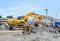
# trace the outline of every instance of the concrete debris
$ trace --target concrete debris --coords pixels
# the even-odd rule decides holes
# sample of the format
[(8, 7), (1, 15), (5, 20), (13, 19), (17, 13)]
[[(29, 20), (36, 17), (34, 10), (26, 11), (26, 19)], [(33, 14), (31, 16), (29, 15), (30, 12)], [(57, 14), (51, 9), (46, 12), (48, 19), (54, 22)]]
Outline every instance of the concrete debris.
[[(51, 26), (47, 27), (43, 25), (43, 23), (40, 23), (39, 26), (36, 27), (34, 26), (34, 30), (33, 31), (35, 31), (36, 33), (32, 33), (28, 35), (28, 34), (22, 34), (22, 32), (16, 33), (13, 34), (11, 33), (11, 34), (4, 34), (4, 35), (0, 35), (0, 41), (60, 41), (60, 35), (56, 29), (54, 29), (53, 27), (50, 27)], [(36, 22), (37, 19), (35, 21), (35, 18), (33, 20), (27, 22), (28, 25), (34, 25), (34, 23)], [(48, 18), (46, 20), (44, 20), (44, 24), (49, 24), (49, 22), (51, 22), (51, 19), (53, 19), (53, 18), (50, 18), (50, 19)], [(0, 28), (3, 27), (1, 26)], [(43, 21), (42, 21), (43, 22)], [(4, 26), (5, 27), (5, 26)], [(4, 29), (5, 29), (5, 28)]]
[(32, 33), (29, 35), (27, 35), (19, 33), (13, 34), (1, 35), (0, 38), (1, 41), (60, 41), (60, 34), (55, 34), (43, 31), (43, 32)]

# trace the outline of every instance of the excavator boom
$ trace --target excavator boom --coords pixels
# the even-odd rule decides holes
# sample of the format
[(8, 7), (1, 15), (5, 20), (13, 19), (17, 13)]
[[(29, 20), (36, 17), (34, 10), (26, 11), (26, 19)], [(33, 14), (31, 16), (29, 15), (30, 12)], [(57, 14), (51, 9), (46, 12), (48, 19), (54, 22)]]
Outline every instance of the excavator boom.
[(25, 15), (22, 19), (23, 20), (25, 20), (30, 17), (34, 17), (38, 19), (38, 21), (39, 21), (44, 18), (44, 16), (32, 13), (29, 13)]

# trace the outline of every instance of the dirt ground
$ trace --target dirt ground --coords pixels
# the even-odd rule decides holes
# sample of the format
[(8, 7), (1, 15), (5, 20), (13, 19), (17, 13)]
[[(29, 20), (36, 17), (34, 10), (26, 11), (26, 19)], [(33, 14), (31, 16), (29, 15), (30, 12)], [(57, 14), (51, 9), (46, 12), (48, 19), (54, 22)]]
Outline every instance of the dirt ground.
[(9, 31), (5, 30), (7, 31), (0, 31), (0, 41), (60, 41), (60, 34), (58, 33), (59, 34), (54, 33), (56, 34), (47, 32), (43, 31), (43, 32), (32, 33), (28, 35), (26, 34), (22, 34), (21, 31)]

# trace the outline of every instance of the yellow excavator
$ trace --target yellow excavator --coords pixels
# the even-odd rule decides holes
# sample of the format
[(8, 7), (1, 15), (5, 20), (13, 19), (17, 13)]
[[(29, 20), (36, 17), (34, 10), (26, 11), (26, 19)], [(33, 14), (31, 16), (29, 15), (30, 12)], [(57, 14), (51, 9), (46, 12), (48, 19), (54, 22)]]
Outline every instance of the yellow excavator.
[(27, 26), (26, 23), (27, 19), (30, 17), (34, 17), (38, 19), (36, 23), (35, 24), (36, 27), (39, 23), (44, 17), (44, 16), (33, 13), (28, 13), (24, 16), (18, 18), (20, 19), (12, 19), (8, 20), (8, 23), (11, 27), (11, 25), (18, 26), (22, 27)]

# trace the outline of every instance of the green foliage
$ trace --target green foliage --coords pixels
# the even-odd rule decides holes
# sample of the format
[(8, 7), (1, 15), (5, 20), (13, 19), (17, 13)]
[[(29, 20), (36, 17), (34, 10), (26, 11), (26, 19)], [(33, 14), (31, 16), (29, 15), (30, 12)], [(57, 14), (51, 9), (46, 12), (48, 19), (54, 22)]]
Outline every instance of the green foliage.
[(13, 18), (12, 14), (11, 16), (7, 16), (6, 18)]
[(10, 18), (13, 18), (13, 16), (10, 16)]
[(1, 18), (2, 18), (1, 14), (0, 17)]

